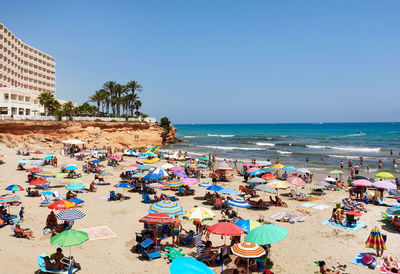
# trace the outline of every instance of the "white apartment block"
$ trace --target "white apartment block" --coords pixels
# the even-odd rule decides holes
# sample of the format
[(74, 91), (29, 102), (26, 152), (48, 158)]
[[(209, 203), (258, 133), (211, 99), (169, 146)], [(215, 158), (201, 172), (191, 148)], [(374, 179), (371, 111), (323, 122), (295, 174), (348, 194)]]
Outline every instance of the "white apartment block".
[(18, 38), (9, 30), (4, 25), (0, 23), (0, 115), (31, 116), (39, 116), (43, 109), (39, 106), (38, 96), (43, 92), (55, 93), (55, 59), (49, 55), (28, 45)]

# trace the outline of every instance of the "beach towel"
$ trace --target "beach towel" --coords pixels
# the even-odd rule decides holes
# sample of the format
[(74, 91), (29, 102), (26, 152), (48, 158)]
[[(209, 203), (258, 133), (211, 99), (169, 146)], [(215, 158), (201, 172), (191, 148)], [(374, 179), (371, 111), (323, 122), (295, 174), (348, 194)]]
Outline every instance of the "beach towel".
[(299, 222), (303, 222), (307, 217), (307, 215), (304, 215), (298, 212), (280, 212), (271, 216), (270, 218), (275, 220), (278, 221), (288, 222), (292, 223)]
[[(379, 271), (382, 273), (395, 273), (393, 272), (392, 272), (390, 268), (388, 268), (386, 264), (385, 264), (383, 260), (382, 262), (378, 267)], [(397, 265), (400, 269), (400, 262), (397, 262)]]
[(99, 197), (97, 198), (103, 200), (108, 201), (109, 199), (109, 195), (103, 197)]
[(350, 263), (351, 263), (362, 266), (366, 266), (367, 265), (363, 263), (361, 259), (362, 259), (362, 257), (367, 253), (358, 253), (355, 258), (350, 261)]
[(82, 229), (78, 229), (87, 233), (88, 233), (89, 239), (90, 240), (94, 240), (107, 239), (117, 237), (117, 235), (107, 226), (100, 226), (98, 227), (94, 227)]
[(296, 211), (305, 215), (310, 215), (314, 214), (314, 213), (305, 209), (297, 209)]
[(301, 204), (302, 207), (308, 208), (313, 207), (319, 205), (314, 203), (308, 202), (306, 203)]
[(312, 207), (313, 209), (324, 210), (331, 207), (331, 206), (324, 204), (320, 204), (322, 205), (319, 205)]
[(329, 219), (324, 221), (321, 224), (334, 226), (343, 228), (348, 229), (355, 231), (357, 231), (365, 226), (365, 223), (360, 221), (357, 222), (356, 226), (346, 226), (346, 220), (344, 221), (343, 222), (344, 225), (341, 225), (336, 223), (332, 221), (329, 221)]

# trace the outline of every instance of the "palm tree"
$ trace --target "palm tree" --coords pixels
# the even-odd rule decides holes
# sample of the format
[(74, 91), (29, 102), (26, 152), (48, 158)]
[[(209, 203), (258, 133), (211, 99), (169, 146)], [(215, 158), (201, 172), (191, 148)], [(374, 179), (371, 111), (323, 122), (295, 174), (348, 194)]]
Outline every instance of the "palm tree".
[(115, 88), (117, 84), (117, 82), (113, 81), (109, 81), (105, 83), (104, 82), (103, 89), (107, 92), (108, 92), (109, 98), (107, 106), (107, 113), (109, 110), (109, 105), (111, 105), (112, 110), (114, 115), (115, 115), (115, 111), (114, 104), (112, 98), (115, 94)]
[(49, 108), (51, 104), (54, 99), (54, 95), (48, 92), (43, 92), (38, 96), (39, 102), (44, 108), (44, 112), (46, 116)]
[(130, 81), (125, 85), (128, 90), (133, 94), (137, 96), (137, 93), (142, 91), (143, 87), (136, 81)]
[(142, 106), (142, 102), (139, 100), (135, 100), (134, 104), (133, 104), (135, 111), (135, 115), (138, 117), (140, 113), (139, 110)]
[(89, 101), (92, 102), (96, 102), (97, 104), (97, 108), (100, 109), (100, 104), (103, 99), (102, 96), (102, 90), (99, 90), (94, 93), (94, 94), (89, 97)]
[(74, 109), (74, 105), (73, 102), (69, 101), (62, 106), (63, 108), (62, 113), (63, 111), (64, 115), (68, 115), (70, 120), (71, 120), (72, 116), (72, 113)]
[(116, 101), (117, 105), (116, 109), (117, 113), (117, 116), (120, 116), (120, 107), (123, 100), (121, 100), (121, 96), (122, 96), (127, 93), (127, 89), (124, 85), (118, 84), (116, 84), (115, 87), (114, 91), (116, 96), (118, 97), (118, 100)]

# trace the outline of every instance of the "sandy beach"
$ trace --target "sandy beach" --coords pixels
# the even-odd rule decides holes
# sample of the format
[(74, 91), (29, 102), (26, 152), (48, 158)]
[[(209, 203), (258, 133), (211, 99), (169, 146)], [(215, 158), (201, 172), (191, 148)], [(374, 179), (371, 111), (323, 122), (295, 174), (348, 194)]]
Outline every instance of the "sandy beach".
[[(304, 222), (291, 224), (270, 219), (273, 214), (283, 211), (293, 211), (301, 208), (301, 202), (288, 198), (284, 195), (280, 195), (281, 199), (288, 204), (288, 208), (271, 207), (267, 210), (239, 209), (239, 216), (245, 219), (257, 219), (262, 215), (266, 222), (280, 225), (288, 229), (289, 233), (285, 239), (272, 245), (270, 257), (274, 264), (271, 270), (275, 273), (318, 273), (319, 269), (314, 262), (320, 260), (325, 260), (329, 266), (346, 265), (346, 273), (370, 273), (379, 271), (349, 263), (359, 252), (375, 252), (365, 247), (365, 242), (373, 226), (378, 226), (387, 236), (387, 250), (383, 254), (398, 257), (400, 248), (400, 234), (391, 226), (385, 226), (381, 220), (380, 211), (386, 211), (385, 207), (367, 205), (368, 212), (363, 214), (360, 219), (368, 226), (357, 231), (321, 224), (325, 220), (330, 218), (333, 206), (349, 195), (346, 191), (330, 191), (314, 203), (330, 205), (328, 209), (320, 210), (307, 209), (315, 213), (306, 218)], [(138, 254), (130, 251), (135, 244), (135, 232), (140, 232), (144, 225), (138, 220), (147, 214), (149, 205), (141, 202), (141, 193), (125, 192), (127, 200), (110, 202), (99, 198), (108, 195), (110, 190), (117, 190), (112, 186), (119, 181), (120, 168), (105, 167), (105, 170), (111, 172), (113, 176), (104, 177), (111, 185), (99, 186), (96, 193), (85, 192), (78, 194), (79, 198), (85, 201), (80, 209), (86, 214), (85, 218), (76, 221), (73, 228), (78, 230), (107, 225), (116, 236), (108, 239), (90, 240), (79, 246), (72, 247), (72, 254), (83, 268), (79, 273), (169, 273), (169, 261), (164, 257), (151, 261), (141, 261)], [(50, 235), (43, 235), (46, 218), (50, 211), (47, 207), (40, 206), (41, 198), (27, 197), (26, 191), (16, 193), (21, 196), (21, 203), (25, 208), (25, 220), (20, 224), (22, 228), (31, 228), (36, 238), (32, 240), (23, 239), (14, 237), (9, 225), (0, 229), (0, 256), (3, 262), (1, 273), (38, 273), (37, 256), (42, 253), (51, 254), (58, 247), (50, 245)], [(11, 184), (18, 184), (26, 188), (27, 171), (16, 171), (17, 161), (25, 157), (16, 155), (15, 150), (0, 144), (0, 154), (7, 155), (3, 160), (7, 163), (0, 166), (0, 194), (9, 193), (3, 189)], [(203, 197), (207, 190), (195, 185), (196, 195), (178, 198), (185, 211), (191, 209), (195, 205), (212, 208), (197, 197)], [(65, 197), (67, 180), (52, 178), (51, 189), (59, 191)], [(75, 164), (81, 169), (83, 162), (60, 155), (60, 151), (56, 151), (59, 166), (66, 163)], [(217, 184), (238, 190), (244, 178), (234, 174), (232, 182)], [(219, 235), (209, 235), (214, 245), (223, 245), (223, 240)], [(88, 186), (95, 175), (83, 173), (82, 179)], [(187, 256), (195, 256), (195, 247), (182, 247)], [(181, 220), (185, 230), (195, 229), (191, 221)], [(137, 158), (124, 157), (123, 165), (135, 164)], [(210, 225), (222, 218), (219, 210), (213, 210), (216, 215), (215, 220), (205, 222)], [(45, 166), (43, 170), (57, 174), (61, 169)], [(235, 266), (233, 262), (225, 267), (225, 273), (231, 273)], [(11, 207), (11, 213), (17, 215), (20, 207)], [(162, 241), (163, 246), (171, 245), (171, 238)], [(167, 162), (162, 160), (150, 166), (158, 167)], [(211, 268), (217, 273), (221, 273), (221, 266)], [(261, 198), (268, 198), (268, 194), (259, 192)], [(163, 193), (174, 195), (173, 190), (167, 190)], [(280, 190), (279, 194), (287, 194), (289, 190)], [(310, 185), (307, 185), (303, 193), (308, 193)], [(389, 202), (395, 202), (395, 199), (385, 198)], [(54, 151), (43, 149), (45, 154)], [(209, 177), (200, 181), (211, 181)], [(64, 253), (68, 253), (68, 248), (64, 248)]]

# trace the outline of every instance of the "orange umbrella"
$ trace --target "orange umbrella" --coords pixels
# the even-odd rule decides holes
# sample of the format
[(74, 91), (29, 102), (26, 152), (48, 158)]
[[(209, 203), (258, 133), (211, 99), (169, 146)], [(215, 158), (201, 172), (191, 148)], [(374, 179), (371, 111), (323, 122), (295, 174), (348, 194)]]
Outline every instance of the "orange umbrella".
[(31, 185), (42, 185), (48, 183), (46, 179), (42, 178), (38, 178), (38, 179), (33, 180), (28, 184)]
[(193, 169), (199, 168), (194, 164), (190, 164), (188, 167), (188, 168)]
[(265, 180), (273, 180), (277, 178), (272, 174), (263, 174), (261, 178)]
[(54, 202), (48, 206), (49, 209), (62, 210), (71, 208), (75, 208), (77, 204), (69, 201), (67, 200), (59, 200)]

